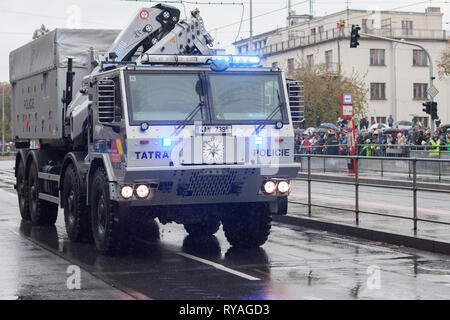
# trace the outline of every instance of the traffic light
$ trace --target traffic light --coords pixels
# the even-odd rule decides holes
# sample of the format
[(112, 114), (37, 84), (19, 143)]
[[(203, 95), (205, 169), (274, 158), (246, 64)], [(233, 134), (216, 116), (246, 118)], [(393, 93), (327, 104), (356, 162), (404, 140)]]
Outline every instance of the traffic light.
[(434, 120), (438, 119), (437, 107), (437, 103), (435, 102), (431, 102), (431, 116), (432, 120)]
[(437, 107), (437, 103), (433, 101), (428, 101), (422, 104), (426, 108), (423, 108), (423, 111), (431, 116), (432, 120), (436, 120), (438, 118)]
[(359, 31), (362, 29), (357, 25), (352, 25), (352, 28), (350, 40), (350, 48), (357, 48), (359, 45), (358, 39), (360, 38)]
[(423, 108), (423, 112), (425, 112), (427, 114), (431, 115), (431, 103), (432, 102), (428, 101), (424, 103), (423, 102), (423, 106), (426, 108)]

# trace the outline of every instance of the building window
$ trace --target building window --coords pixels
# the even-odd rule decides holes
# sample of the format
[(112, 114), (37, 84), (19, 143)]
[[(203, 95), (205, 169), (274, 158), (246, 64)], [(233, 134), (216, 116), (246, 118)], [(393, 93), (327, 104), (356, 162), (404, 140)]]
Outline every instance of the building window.
[(413, 65), (416, 66), (428, 66), (428, 58), (424, 51), (422, 50), (413, 50)]
[(414, 83), (413, 88), (413, 96), (414, 100), (426, 100), (427, 98), (427, 96), (428, 84), (424, 83)]
[(319, 34), (322, 34), (324, 31), (324, 26), (319, 26), (318, 29)]
[(288, 73), (291, 74), (294, 72), (294, 68), (295, 68), (294, 64), (294, 60), (295, 59), (292, 58), (288, 59), (287, 63), (288, 65)]
[(387, 118), (385, 117), (371, 117), (371, 118), (372, 123), (375, 119), (376, 121), (376, 123), (382, 123), (386, 124)]
[(386, 94), (385, 90), (386, 84), (384, 83), (371, 83), (371, 87), (370, 92), (371, 96), (371, 100), (386, 100)]
[(402, 34), (405, 35), (412, 35), (413, 33), (413, 21), (405, 20), (403, 20), (402, 23)]
[(378, 65), (384, 66), (385, 64), (385, 50), (383, 49), (370, 49), (370, 65), (375, 66), (380, 66)]
[(311, 36), (315, 36), (316, 34), (316, 28), (312, 28), (311, 31)]
[(372, 33), (374, 30), (374, 19), (362, 19), (362, 32), (365, 33)]
[(331, 50), (327, 50), (329, 51), (325, 51), (325, 61), (327, 68), (327, 70), (331, 70), (332, 68), (333, 61), (332, 57), (333, 51)]
[(314, 66), (314, 57), (311, 53), (311, 55), (307, 55), (307, 61), (308, 65), (310, 68)]
[(429, 119), (428, 117), (414, 117), (415, 121), (414, 125), (416, 125), (418, 119), (418, 121), (423, 125), (421, 126), (428, 127), (428, 123)]
[(273, 62), (272, 64), (272, 68), (278, 68), (279, 66), (278, 62)]

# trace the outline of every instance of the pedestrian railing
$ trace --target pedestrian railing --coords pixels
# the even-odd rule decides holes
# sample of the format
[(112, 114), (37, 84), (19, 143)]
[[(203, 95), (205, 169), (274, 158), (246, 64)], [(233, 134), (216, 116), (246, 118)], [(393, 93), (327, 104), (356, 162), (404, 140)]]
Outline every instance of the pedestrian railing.
[[(360, 168), (361, 172), (377, 173), (383, 176), (390, 173), (397, 174), (405, 174), (411, 180), (412, 172), (411, 161), (395, 161), (400, 158), (407, 159), (410, 158), (450, 160), (450, 151), (443, 151), (441, 146), (439, 151), (430, 149), (431, 146), (416, 146), (394, 145), (358, 145), (360, 160)], [(418, 172), (423, 175), (428, 175), (433, 177), (437, 177), (440, 183), (444, 179), (450, 179), (450, 167), (445, 163), (419, 162), (418, 167)], [(345, 159), (341, 158), (329, 158), (323, 157), (322, 159), (314, 161), (312, 171), (329, 172), (339, 172), (347, 170), (347, 163)], [(305, 154), (296, 153), (294, 161), (301, 162), (303, 168), (307, 166)], [(308, 147), (303, 150), (314, 152), (311, 154), (321, 155), (323, 152), (315, 152), (311, 150), (321, 150), (318, 148)], [(376, 160), (368, 160), (369, 158), (364, 151), (364, 147), (370, 150), (370, 157), (376, 158)]]
[[(418, 201), (418, 192), (428, 192), (450, 194), (450, 185), (446, 185), (435, 183), (419, 183), (417, 177), (418, 163), (429, 163), (444, 164), (450, 169), (450, 159), (397, 158), (397, 160), (411, 163), (411, 181), (394, 181), (390, 180), (389, 183), (382, 180), (362, 178), (360, 176), (360, 164), (361, 160), (377, 161), (382, 160), (393, 160), (385, 157), (338, 156), (322, 155), (301, 155), (307, 160), (306, 166), (299, 175), (296, 180), (301, 181), (306, 181), (308, 190), (307, 195), (307, 202), (289, 201), (290, 203), (308, 206), (308, 216), (312, 218), (312, 207), (331, 209), (341, 211), (353, 211), (355, 215), (355, 223), (359, 226), (361, 214), (374, 215), (393, 218), (404, 219), (413, 221), (413, 230), (417, 234), (418, 223), (422, 222), (446, 225), (450, 225), (449, 222), (419, 218), (417, 205)], [(410, 190), (412, 194), (413, 211), (411, 216), (403, 216), (373, 211), (361, 210), (360, 205), (360, 186), (379, 188), (386, 188), (398, 190)], [(319, 182), (354, 186), (354, 208), (352, 209), (312, 203), (312, 182)], [(315, 163), (320, 159), (339, 159), (344, 160), (349, 164), (349, 168), (354, 172), (347, 177), (331, 178), (318, 175), (314, 179), (311, 164), (313, 159)]]

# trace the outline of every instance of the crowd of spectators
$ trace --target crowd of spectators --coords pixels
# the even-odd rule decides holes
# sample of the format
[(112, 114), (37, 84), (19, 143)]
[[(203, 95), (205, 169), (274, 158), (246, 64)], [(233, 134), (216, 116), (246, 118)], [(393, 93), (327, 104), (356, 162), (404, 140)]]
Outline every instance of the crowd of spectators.
[[(357, 154), (364, 156), (377, 156), (386, 155), (386, 150), (397, 150), (397, 154), (406, 154), (408, 150), (426, 150), (433, 156), (442, 151), (450, 152), (450, 126), (440, 126), (433, 134), (429, 128), (425, 128), (418, 120), (412, 127), (402, 129), (392, 128), (392, 121), (387, 125), (373, 125), (367, 129), (368, 123), (364, 120), (360, 124), (360, 130), (357, 131), (356, 138), (357, 145), (356, 150)], [(339, 155), (347, 155), (352, 151), (348, 143), (351, 138), (351, 131), (340, 121), (335, 129), (321, 127), (299, 132), (300, 131), (296, 131), (296, 154), (316, 154)]]

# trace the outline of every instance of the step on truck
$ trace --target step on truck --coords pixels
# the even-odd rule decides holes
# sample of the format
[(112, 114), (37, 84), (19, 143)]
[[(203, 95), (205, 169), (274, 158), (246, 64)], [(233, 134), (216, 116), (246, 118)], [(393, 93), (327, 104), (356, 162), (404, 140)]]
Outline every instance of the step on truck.
[(293, 117), (289, 105), (289, 89), (294, 83), (288, 83), (279, 68), (263, 68), (259, 57), (222, 55), (212, 48), (212, 40), (197, 9), (190, 18), (181, 20), (178, 8), (160, 4), (154, 7), (139, 10), (125, 30), (87, 30), (57, 29), (12, 52), (10, 56), (10, 79), (12, 86), (12, 117), (15, 145), (18, 150), (15, 162), (16, 189), (22, 219), (39, 226), (55, 224), (60, 206), (63, 210), (68, 238), (72, 241), (93, 241), (100, 252), (110, 254), (130, 247), (144, 222), (158, 218), (162, 224), (175, 222), (183, 225), (191, 236), (210, 236), (217, 232), (221, 223), (227, 239), (232, 246), (250, 248), (265, 244), (270, 231), (271, 215), (286, 214), (291, 179), (295, 177), (299, 168), (294, 162), (294, 146)]

